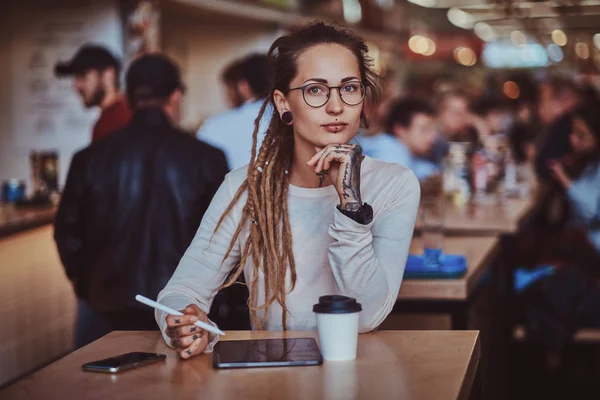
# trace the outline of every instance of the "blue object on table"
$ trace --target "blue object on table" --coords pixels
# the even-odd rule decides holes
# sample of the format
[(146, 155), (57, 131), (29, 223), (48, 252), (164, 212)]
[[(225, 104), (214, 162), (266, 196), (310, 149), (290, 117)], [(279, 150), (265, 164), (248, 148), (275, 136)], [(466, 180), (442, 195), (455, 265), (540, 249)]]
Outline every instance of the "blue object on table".
[(423, 255), (409, 255), (407, 261), (404, 276), (405, 279), (454, 279), (459, 278), (464, 275), (467, 269), (466, 257), (458, 255), (443, 254), (440, 259), (441, 263), (438, 267), (427, 266)]
[(19, 179), (9, 179), (11, 180), (4, 181), (2, 185), (2, 201), (6, 203), (15, 203), (25, 198), (26, 190), (24, 181)]
[(519, 268), (514, 271), (514, 290), (517, 294), (521, 292), (526, 288), (538, 280), (544, 277), (553, 275), (555, 271), (554, 266), (550, 265), (546, 265), (531, 269)]
[(423, 257), (424, 262), (424, 266), (428, 268), (437, 268), (441, 266), (443, 257), (443, 250), (440, 248), (424, 248)]

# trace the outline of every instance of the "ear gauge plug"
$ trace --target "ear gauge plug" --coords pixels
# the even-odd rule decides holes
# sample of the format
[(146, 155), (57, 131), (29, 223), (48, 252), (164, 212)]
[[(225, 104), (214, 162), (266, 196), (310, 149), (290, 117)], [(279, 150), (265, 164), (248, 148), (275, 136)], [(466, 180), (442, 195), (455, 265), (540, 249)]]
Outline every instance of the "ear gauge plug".
[(290, 125), (293, 121), (293, 115), (290, 111), (286, 111), (282, 113), (280, 117), (282, 121), (283, 122), (288, 125)]

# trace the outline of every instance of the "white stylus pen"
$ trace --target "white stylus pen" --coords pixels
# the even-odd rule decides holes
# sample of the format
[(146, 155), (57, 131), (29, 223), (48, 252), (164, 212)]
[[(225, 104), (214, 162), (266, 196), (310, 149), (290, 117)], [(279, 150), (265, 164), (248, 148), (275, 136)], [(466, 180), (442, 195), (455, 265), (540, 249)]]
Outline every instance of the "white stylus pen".
[[(134, 297), (137, 301), (154, 308), (174, 316), (183, 316), (184, 314), (178, 311), (172, 309), (163, 305), (143, 296), (138, 294)], [(213, 326), (202, 321), (198, 321), (193, 324), (207, 331), (220, 335), (225, 335), (225, 333), (219, 329)]]

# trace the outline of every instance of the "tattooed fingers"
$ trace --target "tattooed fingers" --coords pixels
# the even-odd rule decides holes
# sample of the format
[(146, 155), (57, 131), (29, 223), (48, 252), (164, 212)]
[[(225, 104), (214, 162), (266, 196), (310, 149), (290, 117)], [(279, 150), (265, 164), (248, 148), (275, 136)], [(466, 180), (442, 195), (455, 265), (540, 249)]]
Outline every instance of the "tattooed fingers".
[[(188, 346), (183, 348), (179, 353), (180, 357), (183, 359), (188, 359), (196, 355), (203, 353), (208, 345), (209, 336), (208, 333), (205, 333), (201, 335), (194, 335), (191, 337), (189, 337), (190, 343)], [(196, 337), (194, 340), (194, 336)]]

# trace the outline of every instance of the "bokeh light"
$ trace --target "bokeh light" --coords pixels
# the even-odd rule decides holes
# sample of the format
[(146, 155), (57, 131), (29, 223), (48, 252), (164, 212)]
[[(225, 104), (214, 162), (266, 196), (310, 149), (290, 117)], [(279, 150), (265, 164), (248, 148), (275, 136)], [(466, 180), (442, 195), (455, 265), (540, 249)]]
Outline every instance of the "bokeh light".
[(477, 58), (475, 52), (471, 49), (467, 47), (457, 47), (454, 52), (454, 57), (456, 61), (460, 64), (464, 66), (472, 66), (476, 64)]
[(482, 40), (487, 42), (493, 40), (497, 38), (497, 35), (493, 28), (488, 24), (484, 22), (479, 22), (474, 25), (474, 31), (477, 36)]
[(589, 47), (586, 43), (582, 42), (580, 42), (575, 45), (575, 52), (578, 57), (582, 59), (588, 59), (590, 56), (590, 52)]
[(514, 45), (520, 47), (525, 47), (527, 43), (527, 39), (526, 35), (522, 32), (517, 30), (518, 31), (513, 31), (510, 36), (511, 36), (511, 40)]
[(552, 41), (556, 44), (560, 46), (564, 46), (567, 44), (568, 40), (567, 36), (562, 30), (558, 29), (557, 29), (553, 31), (551, 35)]
[(470, 14), (458, 8), (450, 8), (447, 13), (447, 17), (450, 22), (454, 25), (461, 28), (466, 29), (472, 29), (475, 22), (474, 17)]
[(519, 97), (520, 93), (520, 89), (518, 85), (513, 81), (508, 81), (503, 84), (503, 91), (506, 96), (511, 99), (516, 99)]

